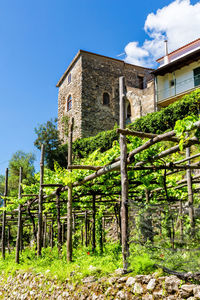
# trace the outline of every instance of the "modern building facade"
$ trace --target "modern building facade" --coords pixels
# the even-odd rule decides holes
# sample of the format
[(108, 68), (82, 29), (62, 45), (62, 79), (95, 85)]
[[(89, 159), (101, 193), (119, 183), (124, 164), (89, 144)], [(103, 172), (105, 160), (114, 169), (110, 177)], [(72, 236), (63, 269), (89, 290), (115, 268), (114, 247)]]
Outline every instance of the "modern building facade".
[(159, 108), (165, 107), (172, 103), (176, 101), (184, 95), (200, 87), (200, 38), (168, 54), (167, 45), (166, 41), (166, 48), (165, 55), (156, 61), (161, 65), (153, 72), (155, 78), (155, 90), (156, 106)]

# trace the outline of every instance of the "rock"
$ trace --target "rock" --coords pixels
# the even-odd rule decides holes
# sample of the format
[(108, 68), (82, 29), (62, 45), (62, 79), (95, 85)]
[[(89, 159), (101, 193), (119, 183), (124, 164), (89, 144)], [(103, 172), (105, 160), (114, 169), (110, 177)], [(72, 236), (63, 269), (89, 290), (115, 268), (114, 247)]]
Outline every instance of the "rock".
[(108, 296), (112, 295), (112, 287), (110, 287), (106, 290), (105, 295)]
[(166, 298), (168, 300), (176, 300), (177, 299), (177, 295), (171, 295)]
[(97, 281), (95, 280), (97, 279), (93, 276), (90, 276), (86, 277), (83, 279), (82, 280), (83, 283), (89, 283)]
[(111, 286), (112, 285), (117, 281), (117, 278), (115, 277), (110, 277), (112, 278), (109, 278), (108, 282)]
[(194, 290), (193, 288), (193, 293), (196, 299), (200, 299), (200, 286), (198, 285), (199, 286), (195, 286)]
[(187, 297), (193, 296), (193, 290), (195, 287), (195, 285), (194, 284), (188, 285), (184, 284), (186, 285), (182, 285), (180, 289), (180, 296), (184, 298), (189, 298)]
[(175, 276), (173, 275), (168, 277), (165, 280), (165, 287), (168, 293), (170, 293), (177, 292), (179, 288), (179, 286), (181, 282), (181, 280)]
[(159, 290), (161, 291), (154, 291), (153, 294), (153, 299), (156, 300), (161, 300), (163, 297), (163, 290)]
[(151, 277), (150, 275), (136, 275), (135, 278), (136, 282), (139, 282), (143, 284), (146, 284), (150, 281)]
[(92, 300), (94, 300), (98, 299), (98, 296), (95, 294), (92, 295)]
[(116, 281), (119, 283), (123, 283), (127, 281), (128, 277), (121, 277)]
[(134, 277), (129, 277), (126, 282), (126, 285), (131, 287), (132, 286), (134, 285), (136, 280), (135, 279)]
[(124, 292), (123, 291), (119, 291), (116, 295), (119, 299), (121, 299), (125, 300), (126, 298), (126, 296)]
[(62, 293), (62, 296), (65, 297), (69, 297), (70, 296), (69, 292), (66, 291)]
[(140, 295), (141, 294), (143, 293), (143, 288), (141, 284), (137, 282), (134, 284), (134, 286), (133, 293), (136, 294)]
[(142, 296), (142, 300), (153, 300), (153, 296), (149, 294), (144, 295)]
[(115, 274), (120, 276), (124, 274), (124, 270), (121, 268), (119, 268), (115, 270)]
[(147, 290), (149, 291), (153, 291), (155, 289), (156, 285), (156, 279), (151, 279), (148, 284), (147, 286)]

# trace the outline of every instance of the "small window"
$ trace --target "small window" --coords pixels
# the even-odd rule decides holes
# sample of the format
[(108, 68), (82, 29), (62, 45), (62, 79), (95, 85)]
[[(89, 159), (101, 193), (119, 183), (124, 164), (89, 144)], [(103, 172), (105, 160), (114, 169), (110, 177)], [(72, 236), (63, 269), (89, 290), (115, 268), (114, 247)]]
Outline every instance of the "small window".
[(103, 105), (108, 105), (109, 107), (110, 103), (110, 97), (108, 93), (106, 92), (104, 93), (103, 94)]
[(138, 87), (139, 89), (143, 89), (144, 87), (144, 77), (142, 76), (138, 76)]
[(170, 87), (174, 87), (175, 85), (175, 79), (169, 81), (171, 82), (169, 83)]
[(200, 67), (198, 67), (193, 70), (194, 78), (194, 85), (195, 87), (200, 85)]
[(71, 72), (68, 76), (68, 85), (71, 81)]
[(72, 109), (72, 97), (70, 94), (68, 98), (67, 97), (67, 101), (66, 110), (68, 111)]

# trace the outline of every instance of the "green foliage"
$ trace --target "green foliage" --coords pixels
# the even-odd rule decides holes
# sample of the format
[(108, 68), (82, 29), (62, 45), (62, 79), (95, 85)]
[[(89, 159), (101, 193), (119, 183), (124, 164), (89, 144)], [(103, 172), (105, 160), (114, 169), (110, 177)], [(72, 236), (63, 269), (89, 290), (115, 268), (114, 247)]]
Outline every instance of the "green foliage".
[(5, 177), (2, 175), (0, 175), (0, 195), (3, 195), (4, 193), (4, 185)]
[[(157, 112), (151, 113), (145, 116), (138, 119), (134, 122), (128, 126), (129, 129), (146, 132), (159, 134), (173, 129), (177, 120), (182, 119), (189, 115), (198, 116), (199, 112), (200, 98), (200, 89), (199, 89), (185, 96), (181, 99), (165, 108), (164, 108)], [(116, 132), (116, 129), (112, 129), (114, 130), (100, 132), (100, 133), (93, 137), (78, 139), (73, 143), (73, 154), (75, 158), (81, 158), (85, 157), (98, 148), (102, 153), (112, 147), (113, 141), (118, 140), (119, 136)]]
[(118, 139), (118, 135), (115, 130), (111, 130), (109, 131), (105, 131), (101, 132), (95, 136), (86, 138), (78, 139), (73, 143), (73, 154), (75, 158), (81, 158), (85, 157), (97, 149), (98, 149), (102, 152), (103, 152), (111, 148), (112, 148), (113, 142), (113, 141)]
[(35, 133), (37, 134), (37, 138), (34, 143), (35, 146), (39, 149), (41, 149), (41, 144), (44, 144), (45, 148), (45, 161), (47, 165), (47, 167), (51, 169), (52, 171), (54, 168), (54, 161), (56, 161), (62, 166), (67, 166), (67, 145), (61, 146), (61, 142), (59, 138), (59, 131), (58, 133), (56, 122), (57, 124), (57, 119), (55, 119), (45, 122), (47, 123), (41, 124), (36, 128), (35, 129)]
[(30, 184), (34, 182), (34, 170), (35, 172), (34, 166), (35, 156), (31, 153), (26, 153), (22, 151), (16, 151), (18, 152), (14, 153), (9, 162), (9, 189), (10, 191), (14, 191), (15, 195), (17, 193), (19, 178), (19, 170), (21, 166), (23, 170), (23, 182), (27, 184)]
[[(180, 150), (183, 150), (184, 143), (189, 139), (191, 134), (191, 130), (193, 129), (193, 125), (198, 119), (198, 117), (196, 116), (191, 115), (181, 120), (177, 120), (174, 129), (175, 131), (178, 138), (179, 136), (180, 140), (179, 144)], [(190, 131), (190, 135), (187, 136), (188, 133), (186, 132)]]

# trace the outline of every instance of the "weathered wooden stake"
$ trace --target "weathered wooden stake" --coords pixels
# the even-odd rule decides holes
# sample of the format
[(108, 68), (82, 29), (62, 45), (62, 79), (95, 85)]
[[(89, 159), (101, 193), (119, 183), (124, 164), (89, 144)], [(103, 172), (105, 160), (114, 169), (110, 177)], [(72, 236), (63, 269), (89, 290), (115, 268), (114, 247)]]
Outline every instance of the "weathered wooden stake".
[(53, 226), (54, 222), (52, 218), (50, 230), (50, 245), (52, 249), (54, 245), (54, 231)]
[[(19, 204), (18, 209), (18, 225), (17, 232), (16, 247), (16, 251), (15, 262), (18, 263), (19, 263), (19, 253), (21, 244), (22, 232), (22, 213), (21, 208), (22, 210), (22, 206), (23, 205)], [(18, 196), (19, 202), (21, 199), (22, 189), (21, 185), (22, 181), (22, 167), (20, 167), (19, 174), (19, 181)]]
[(92, 251), (94, 252), (96, 248), (96, 206), (95, 199), (96, 201), (96, 196), (97, 195), (93, 194), (92, 203)]
[(100, 226), (99, 230), (100, 238), (99, 236), (100, 250), (101, 255), (103, 252), (103, 232), (102, 228), (103, 218), (101, 218)]
[(10, 226), (9, 224), (7, 229), (8, 231), (7, 240), (8, 238), (7, 243), (9, 254), (11, 250), (10, 249)]
[(57, 192), (56, 197), (57, 214), (57, 227), (58, 233), (57, 237), (58, 245), (58, 250), (60, 253), (61, 248), (62, 238), (61, 228), (60, 213), (60, 196), (59, 192)]
[(87, 213), (87, 209), (85, 212), (85, 245), (87, 248), (88, 244), (88, 224)]
[[(69, 184), (68, 187), (68, 193), (67, 212), (67, 261), (70, 262), (72, 261), (72, 184)], [(69, 125), (68, 147), (68, 165), (71, 165), (72, 163), (72, 146), (73, 128), (73, 118), (72, 118)], [(71, 172), (71, 170), (68, 171)]]
[(183, 242), (183, 210), (182, 203), (182, 199), (180, 199), (179, 204), (179, 210), (180, 224), (180, 240), (182, 244)]
[(64, 244), (65, 240), (65, 224), (63, 221), (62, 225), (61, 229), (62, 227), (62, 244)]
[[(2, 229), (2, 258), (5, 259), (5, 235), (6, 219), (6, 210), (3, 211)], [(5, 210), (6, 208), (6, 198), (8, 195), (8, 168), (6, 168), (5, 177), (5, 182), (4, 195), (3, 206)]]
[(45, 213), (44, 217), (43, 228), (43, 247), (46, 248), (47, 244), (47, 217)]
[(37, 243), (37, 256), (41, 256), (42, 242), (42, 221), (43, 223), (42, 216), (43, 198), (43, 186), (42, 188), (44, 173), (44, 146), (42, 143), (41, 148), (41, 152), (40, 169), (40, 188), (39, 192), (38, 209), (38, 226)]
[[(121, 224), (122, 246), (123, 264), (123, 268), (124, 272), (126, 272), (128, 268), (129, 245), (128, 238), (128, 185), (127, 162), (127, 147), (126, 138), (124, 135), (120, 134), (120, 159), (121, 181)], [(126, 99), (125, 78), (120, 76), (119, 81), (119, 87), (120, 120), (120, 129), (125, 129), (126, 123)]]
[[(195, 223), (194, 216), (193, 199), (192, 181), (191, 171), (189, 168), (186, 172), (187, 182), (188, 197), (189, 213), (190, 222), (191, 230), (191, 235), (193, 236), (195, 233)], [(187, 147), (186, 150), (186, 158), (190, 157), (190, 147)], [(187, 165), (190, 165), (190, 160), (188, 160)], [(188, 138), (188, 133), (187, 136)]]

